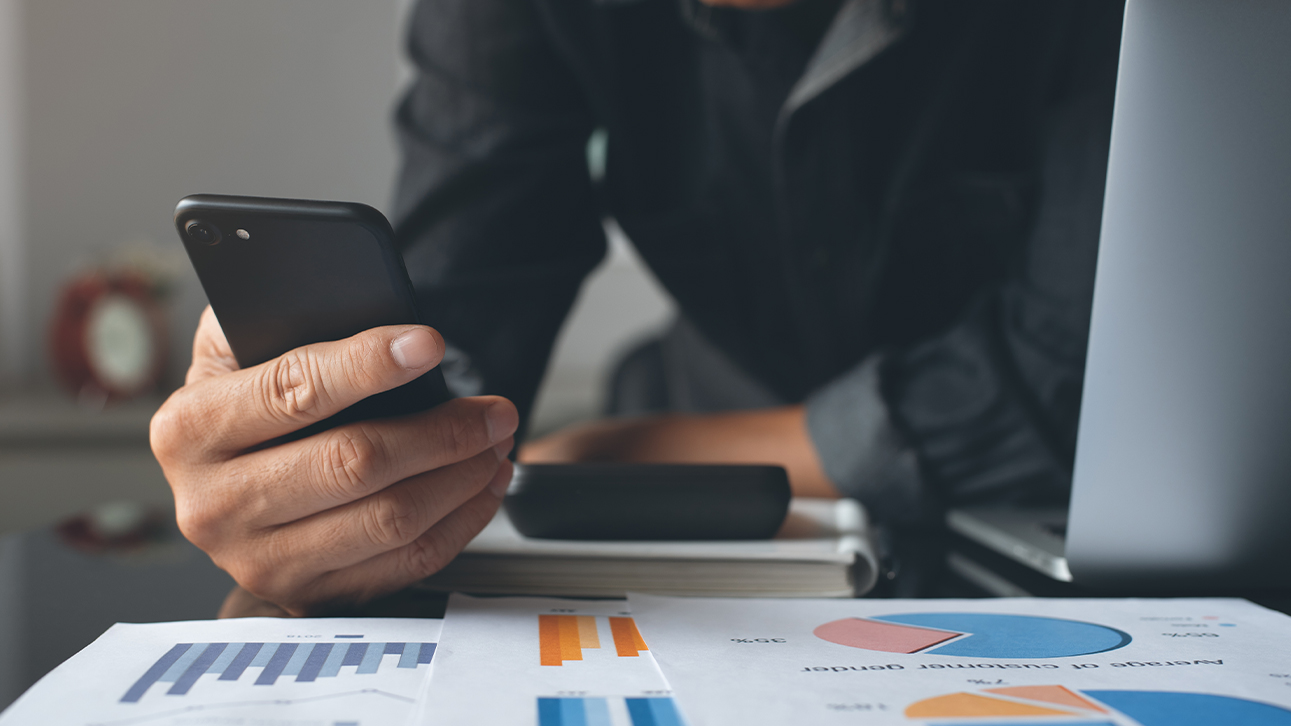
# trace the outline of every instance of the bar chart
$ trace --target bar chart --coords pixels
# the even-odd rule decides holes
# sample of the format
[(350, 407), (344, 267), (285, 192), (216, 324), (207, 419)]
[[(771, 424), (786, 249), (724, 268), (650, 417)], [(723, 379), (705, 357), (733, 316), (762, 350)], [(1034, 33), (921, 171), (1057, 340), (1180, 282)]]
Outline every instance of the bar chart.
[(435, 648), (443, 629), (441, 620), (416, 618), (237, 618), (233, 619), (115, 625), (71, 659), (48, 674), (34, 690), (0, 715), (2, 725), (65, 724), (72, 726), (378, 726), (406, 723), (427, 683), (433, 661), (442, 660), (444, 650)]
[(641, 652), (649, 650), (631, 617), (540, 614), (538, 620), (540, 664), (544, 666), (561, 666), (567, 661), (582, 661), (584, 649), (601, 649), (598, 621), (605, 620), (618, 657), (638, 657)]
[(538, 699), (538, 726), (685, 726), (674, 701), (671, 697), (543, 697)]
[(337, 635), (338, 642), (243, 642), (177, 643), (158, 659), (121, 697), (121, 703), (138, 703), (155, 684), (171, 684), (164, 694), (171, 696), (186, 696), (203, 675), (216, 674), (215, 682), (243, 682), (258, 686), (273, 686), (281, 679), (291, 679), (298, 683), (314, 682), (320, 679), (374, 675), (385, 669), (414, 669), (431, 662), (437, 644), (424, 642), (349, 642), (360, 636)]

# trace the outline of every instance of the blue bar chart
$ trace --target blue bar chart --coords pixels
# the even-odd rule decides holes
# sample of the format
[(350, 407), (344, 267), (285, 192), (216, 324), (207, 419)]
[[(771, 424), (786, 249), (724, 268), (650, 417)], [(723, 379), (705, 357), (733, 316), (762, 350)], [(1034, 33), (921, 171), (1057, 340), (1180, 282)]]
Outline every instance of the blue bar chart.
[(630, 726), (685, 726), (673, 699), (668, 697), (639, 697), (617, 698), (595, 697), (539, 697), (538, 702), (538, 726), (618, 726), (625, 722), (614, 715), (625, 709)]
[(612, 726), (607, 698), (587, 698), (564, 697), (560, 698), (538, 698), (538, 726)]
[(218, 674), (214, 681), (236, 682), (245, 679), (257, 686), (272, 686), (286, 678), (302, 684), (322, 679), (379, 674), (384, 669), (414, 669), (431, 662), (437, 644), (424, 642), (356, 642), (362, 635), (336, 635), (337, 642), (244, 642), (178, 643), (161, 656), (120, 698), (121, 703), (136, 703), (157, 684), (170, 684), (165, 693), (170, 696), (186, 696), (204, 674)]
[(631, 698), (625, 699), (633, 726), (684, 726), (674, 700), (670, 698), (651, 697), (653, 698)]

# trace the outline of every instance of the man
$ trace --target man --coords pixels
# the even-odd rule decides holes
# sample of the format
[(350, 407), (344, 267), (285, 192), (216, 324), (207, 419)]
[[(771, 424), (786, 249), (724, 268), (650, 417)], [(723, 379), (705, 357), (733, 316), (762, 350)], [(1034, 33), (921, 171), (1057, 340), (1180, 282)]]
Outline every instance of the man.
[[(857, 497), (877, 519), (897, 525), (925, 522), (945, 503), (1062, 499), (1069, 482), (1105, 168), (1121, 10), (1110, 2), (962, 2), (955, 0), (726, 0), (727, 7), (680, 0), (423, 0), (413, 17), (410, 51), (420, 74), (397, 116), (405, 157), (396, 210), (404, 253), (425, 317), (442, 336), (422, 328), (378, 329), (345, 341), (306, 348), (249, 371), (236, 371), (212, 316), (203, 320), (188, 381), (153, 422), (154, 448), (175, 491), (181, 527), (247, 590), (298, 614), (391, 592), (440, 568), (489, 520), (511, 473), (506, 455), (528, 413), (554, 337), (584, 277), (604, 255), (600, 216), (613, 214), (682, 310), (676, 328), (626, 361), (616, 382), (617, 411), (654, 414), (597, 423), (533, 442), (521, 454), (527, 460), (770, 461), (786, 465), (796, 494)], [(366, 395), (400, 384), (439, 362), (447, 350), (446, 374), (461, 399), (412, 419), (351, 425), (282, 448), (255, 445), (320, 418)], [(608, 132), (608, 165), (599, 187), (590, 180), (583, 150), (597, 127)]]

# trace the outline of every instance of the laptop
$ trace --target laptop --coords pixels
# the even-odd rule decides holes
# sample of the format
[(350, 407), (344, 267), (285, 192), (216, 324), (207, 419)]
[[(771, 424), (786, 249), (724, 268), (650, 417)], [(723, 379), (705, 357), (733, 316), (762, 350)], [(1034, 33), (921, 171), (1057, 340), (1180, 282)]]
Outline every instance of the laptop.
[(1070, 507), (1067, 512), (979, 508), (950, 511), (947, 524), (956, 535), (1053, 580), (1124, 592), (1160, 589), (1175, 593), (1291, 586), (1291, 387), (1291, 42), (1291, 3), (1284, 0), (1128, 0), (1125, 16), (1085, 381)]

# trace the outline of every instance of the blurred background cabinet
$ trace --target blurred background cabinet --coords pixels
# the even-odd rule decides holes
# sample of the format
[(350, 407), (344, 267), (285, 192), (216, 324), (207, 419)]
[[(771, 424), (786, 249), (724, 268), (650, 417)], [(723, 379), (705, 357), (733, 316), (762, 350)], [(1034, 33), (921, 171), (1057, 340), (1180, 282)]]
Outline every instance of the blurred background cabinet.
[(148, 422), (159, 401), (151, 398), (116, 405), (96, 413), (88, 413), (63, 396), (47, 392), (43, 395), (15, 395), (0, 402), (0, 484), (3, 488), (3, 505), (0, 509), (0, 535), (51, 525), (64, 518), (106, 503), (125, 501), (164, 507), (170, 503), (170, 491), (148, 445)]

